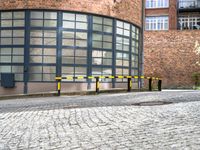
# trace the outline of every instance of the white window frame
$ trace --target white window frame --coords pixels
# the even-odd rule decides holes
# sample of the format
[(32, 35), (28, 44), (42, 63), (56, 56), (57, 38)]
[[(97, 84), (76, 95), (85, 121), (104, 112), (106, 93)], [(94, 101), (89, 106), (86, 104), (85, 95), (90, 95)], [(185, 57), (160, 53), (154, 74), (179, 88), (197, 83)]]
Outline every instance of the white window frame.
[(196, 29), (200, 29), (200, 15), (199, 17), (195, 16), (182, 16), (180, 17), (179, 18), (179, 29), (182, 30), (191, 30), (195, 29), (196, 26)]
[(146, 8), (168, 8), (169, 6), (169, 0), (146, 0)]
[(169, 30), (169, 17), (167, 16), (148, 16), (147, 18), (146, 16), (145, 23), (146, 24), (145, 28), (147, 31), (156, 30)]

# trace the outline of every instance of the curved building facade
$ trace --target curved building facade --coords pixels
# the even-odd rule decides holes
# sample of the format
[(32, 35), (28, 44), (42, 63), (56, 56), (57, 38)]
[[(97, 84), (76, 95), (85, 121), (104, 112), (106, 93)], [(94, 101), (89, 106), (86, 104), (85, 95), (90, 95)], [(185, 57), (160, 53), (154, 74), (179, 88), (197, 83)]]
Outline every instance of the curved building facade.
[[(128, 1), (97, 0), (81, 0), (76, 2), (69, 0), (48, 0), (44, 2), (28, 0), (12, 1), (7, 0), (1, 3), (0, 20), (0, 74), (9, 73), (14, 74), (15, 80), (15, 87), (10, 89), (2, 87), (0, 89), (0, 94), (17, 93), (30, 93), (56, 90), (55, 76), (72, 76), (127, 75), (137, 75), (141, 74), (141, 65), (140, 61), (142, 52), (140, 48), (141, 42), (141, 21), (142, 5), (140, 0), (136, 0), (136, 2)], [(93, 88), (93, 80), (75, 80), (63, 81), (62, 88), (69, 90), (84, 90)], [(102, 88), (117, 87), (123, 87), (127, 81), (123, 79), (102, 80)], [(134, 84), (136, 88), (139, 81), (135, 79)]]

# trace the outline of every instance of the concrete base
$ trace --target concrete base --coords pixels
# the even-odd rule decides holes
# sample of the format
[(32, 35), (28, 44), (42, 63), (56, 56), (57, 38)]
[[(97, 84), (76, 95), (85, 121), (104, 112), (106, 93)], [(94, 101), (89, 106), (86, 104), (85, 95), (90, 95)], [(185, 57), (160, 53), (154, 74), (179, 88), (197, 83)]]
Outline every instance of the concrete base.
[[(53, 92), (57, 91), (57, 85), (56, 83), (52, 83), (32, 82), (33, 83), (28, 83), (28, 94), (41, 93)], [(91, 87), (92, 88), (88, 89), (88, 84), (86, 83), (62, 83), (61, 86), (61, 92), (77, 92), (90, 90), (95, 91), (96, 84), (95, 83), (91, 83)], [(15, 88), (6, 88), (0, 87), (0, 96), (7, 95), (13, 95), (20, 94), (24, 94), (24, 83), (16, 83), (16, 84)], [(112, 89), (112, 83), (100, 83), (100, 91), (103, 90), (108, 89)], [(127, 83), (116, 83), (115, 88), (121, 88), (126, 89), (127, 87)], [(137, 89), (138, 88), (138, 84), (137, 83), (133, 83), (133, 89)]]

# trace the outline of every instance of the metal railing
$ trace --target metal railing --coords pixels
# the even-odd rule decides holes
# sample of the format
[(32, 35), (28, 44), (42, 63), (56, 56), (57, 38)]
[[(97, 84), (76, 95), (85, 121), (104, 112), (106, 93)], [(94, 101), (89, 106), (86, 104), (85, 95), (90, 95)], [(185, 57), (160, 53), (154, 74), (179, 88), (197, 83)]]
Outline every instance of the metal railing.
[(96, 94), (99, 94), (100, 92), (100, 79), (127, 79), (127, 91), (130, 92), (131, 92), (132, 86), (132, 79), (147, 79), (149, 80), (149, 84), (148, 88), (150, 92), (151, 91), (153, 90), (152, 85), (153, 80), (157, 80), (158, 81), (157, 85), (158, 91), (162, 91), (162, 82), (161, 78), (155, 77), (136, 76), (90, 76), (86, 77), (82, 76), (75, 77), (69, 76), (65, 76), (61, 77), (56, 77), (55, 79), (57, 83), (57, 95), (60, 96), (61, 94), (61, 84), (62, 80), (68, 80), (81, 79), (79, 80), (84, 79), (94, 79), (96, 80), (95, 84), (96, 82), (96, 90), (95, 88)]
[(199, 8), (200, 6), (199, 6), (197, 1), (195, 0), (191, 1), (179, 1), (178, 6), (179, 4), (179, 9), (188, 9)]

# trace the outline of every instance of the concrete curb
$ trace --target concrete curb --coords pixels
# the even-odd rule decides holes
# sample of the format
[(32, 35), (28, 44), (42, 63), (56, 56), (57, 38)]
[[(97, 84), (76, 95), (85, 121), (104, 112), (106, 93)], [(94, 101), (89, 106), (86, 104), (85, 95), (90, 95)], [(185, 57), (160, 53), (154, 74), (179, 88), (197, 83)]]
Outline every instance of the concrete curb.
[[(55, 91), (56, 92), (40, 93), (26, 94), (10, 95), (0, 96), (0, 100), (19, 99), (30, 98), (47, 97), (53, 97), (51, 96), (55, 97), (57, 96), (57, 92)], [(97, 95), (96, 92), (97, 91), (80, 91), (78, 92), (61, 92), (61, 96), (66, 95), (66, 96), (81, 95)], [(101, 94), (102, 93), (123, 93), (127, 92), (127, 89), (120, 89), (114, 88), (116, 89), (110, 89), (102, 90), (101, 89), (99, 93)], [(137, 89), (133, 89), (133, 90), (130, 91), (133, 92), (143, 92), (148, 90), (143, 89), (141, 90)]]

